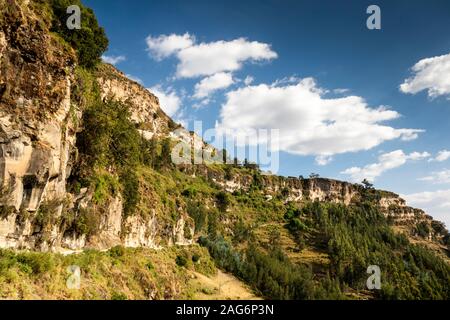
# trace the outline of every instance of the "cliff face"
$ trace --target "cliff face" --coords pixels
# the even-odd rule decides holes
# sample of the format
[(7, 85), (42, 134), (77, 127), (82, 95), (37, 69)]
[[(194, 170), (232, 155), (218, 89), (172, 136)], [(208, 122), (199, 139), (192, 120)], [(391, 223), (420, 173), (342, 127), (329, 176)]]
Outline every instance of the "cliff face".
[[(44, 205), (52, 207), (54, 220), (59, 218), (63, 210), (79, 211), (91, 206), (92, 192), (83, 189), (77, 194), (67, 193), (66, 186), (76, 154), (75, 140), (82, 114), (82, 107), (79, 100), (73, 98), (76, 85), (74, 71), (76, 66), (74, 52), (48, 31), (46, 24), (36, 13), (31, 3), (24, 1), (5, 1), (1, 0), (0, 48), (0, 199), (1, 210), (0, 227), (0, 247), (28, 248), (44, 250), (65, 248), (75, 250), (85, 247), (107, 248), (122, 243), (128, 246), (146, 246), (155, 247), (156, 232), (163, 233), (154, 217), (143, 218), (139, 216), (122, 219), (122, 198), (118, 196), (110, 201), (99, 223), (97, 236), (89, 240), (82, 236), (61, 231), (56, 224), (50, 228), (44, 228), (36, 222), (38, 209)], [(158, 99), (148, 91), (125, 77), (111, 66), (103, 66), (97, 78), (102, 98), (112, 98), (130, 103), (133, 122), (142, 127), (143, 134), (150, 138), (154, 134), (167, 136), (170, 120), (159, 107)], [(171, 230), (164, 231), (168, 243), (190, 243), (179, 233), (184, 227), (184, 219), (180, 218)], [(124, 236), (122, 230), (128, 230)]]
[[(408, 206), (405, 200), (395, 193), (379, 190), (365, 190), (363, 186), (347, 182), (323, 178), (318, 178), (308, 179), (292, 177), (285, 177), (270, 175), (261, 175), (261, 191), (268, 200), (280, 193), (285, 194), (285, 202), (295, 201), (296, 202), (313, 201), (339, 203), (346, 205), (358, 204), (364, 192), (374, 192), (374, 200), (381, 211), (386, 217), (392, 219), (396, 225), (413, 227), (420, 223), (426, 223), (429, 227), (433, 223), (442, 224), (434, 220), (422, 210)], [(196, 168), (195, 172), (190, 169), (185, 169), (189, 173), (204, 176), (218, 184), (225, 190), (231, 193), (242, 190), (248, 191), (255, 182), (254, 178), (251, 174), (237, 175), (227, 178), (224, 173), (219, 171), (210, 169), (206, 166)], [(441, 235), (436, 234), (431, 231), (428, 237), (431, 239), (435, 236), (440, 239)]]
[[(98, 230), (95, 235), (90, 237), (59, 227), (63, 212), (70, 212), (76, 220), (86, 210), (93, 206), (93, 191), (86, 188), (73, 192), (68, 192), (68, 180), (77, 157), (76, 139), (83, 113), (83, 102), (76, 98), (77, 82), (74, 51), (49, 32), (46, 22), (37, 16), (30, 2), (0, 0), (0, 143), (0, 247), (61, 251), (88, 248), (106, 249), (118, 244), (133, 247), (143, 246), (156, 248), (162, 245), (190, 244), (193, 240), (185, 234), (193, 234), (194, 224), (181, 205), (174, 209), (178, 213), (176, 220), (168, 223), (154, 205), (146, 208), (147, 214), (127, 216), (123, 215), (123, 200), (120, 194), (115, 195), (103, 208), (96, 226)], [(137, 83), (130, 80), (110, 65), (102, 65), (97, 73), (97, 81), (102, 99), (111, 98), (130, 104), (131, 118), (145, 138), (149, 139), (154, 136), (175, 138), (189, 142), (190, 134), (181, 127), (176, 134), (172, 132), (175, 128), (174, 123), (160, 108), (158, 98)], [(326, 179), (301, 179), (261, 175), (262, 192), (269, 198), (281, 192), (285, 194), (286, 201), (326, 201), (350, 205), (361, 197), (361, 187), (350, 183)], [(432, 223), (432, 219), (420, 210), (411, 208), (395, 194), (385, 192), (377, 201), (383, 212), (400, 224)], [(206, 166), (185, 167), (186, 174), (205, 176), (227, 191), (248, 190), (255, 181), (251, 174), (241, 174), (226, 178), (223, 172), (213, 170)], [(198, 148), (210, 148), (200, 141)], [(153, 202), (152, 194), (143, 194)]]
[(172, 119), (165, 114), (160, 107), (158, 98), (139, 84), (129, 79), (121, 72), (110, 65), (102, 65), (99, 69), (97, 81), (98, 81), (102, 99), (109, 98), (113, 98), (122, 102), (126, 102), (130, 104), (131, 120), (139, 125), (142, 134), (149, 140), (155, 134), (158, 136), (166, 136), (170, 133), (169, 126), (173, 125)]
[(3, 213), (0, 222), (0, 242), (2, 247), (17, 247), (29, 241), (28, 237), (35, 232), (26, 216), (35, 212), (43, 200), (47, 199), (61, 198), (65, 196), (66, 179), (70, 170), (70, 154), (73, 149), (75, 136), (73, 121), (77, 116), (77, 110), (71, 105), (70, 92), (73, 71), (74, 57), (72, 52), (60, 44), (46, 29), (44, 24), (28, 6), (11, 2), (2, 4), (0, 39), (0, 181), (2, 188)]

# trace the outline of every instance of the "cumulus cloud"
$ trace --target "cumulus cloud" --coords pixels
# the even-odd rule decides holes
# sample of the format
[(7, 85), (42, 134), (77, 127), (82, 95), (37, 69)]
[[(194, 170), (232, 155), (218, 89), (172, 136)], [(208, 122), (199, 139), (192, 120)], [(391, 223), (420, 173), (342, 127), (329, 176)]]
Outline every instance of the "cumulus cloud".
[(183, 49), (187, 48), (193, 45), (195, 41), (195, 37), (189, 34), (188, 32), (183, 35), (178, 35), (174, 34), (168, 35), (161, 35), (157, 37), (148, 36), (146, 39), (148, 50), (153, 58), (159, 61), (172, 55), (178, 52)]
[(450, 159), (450, 151), (446, 150), (441, 150), (443, 151), (439, 151), (436, 157), (432, 159), (430, 159), (430, 161), (443, 162), (449, 159)]
[(242, 65), (245, 61), (262, 61), (277, 58), (277, 55), (268, 44), (255, 41), (249, 41), (244, 38), (240, 38), (229, 41), (218, 41), (206, 43), (196, 43), (194, 36), (187, 33), (183, 35), (170, 34), (172, 35), (163, 35), (156, 37), (151, 36), (147, 37), (147, 44), (149, 52), (154, 58), (159, 60), (174, 55), (178, 58), (178, 62), (176, 76), (182, 78), (191, 78), (201, 76), (209, 76), (221, 72), (231, 72), (241, 69)]
[(159, 85), (147, 89), (151, 92), (156, 95), (159, 99), (161, 108), (167, 115), (171, 117), (175, 115), (179, 110), (181, 106), (181, 99), (176, 92), (176, 91), (171, 88), (164, 89)]
[[(400, 114), (383, 106), (376, 108), (370, 108), (362, 97), (354, 96), (348, 96), (331, 99), (324, 98), (325, 90), (318, 87), (313, 78), (306, 78), (295, 83), (286, 82), (269, 85), (265, 84), (243, 87), (227, 93), (225, 102), (221, 109), (220, 120), (215, 126), (218, 133), (237, 136), (246, 130), (271, 129), (279, 129), (279, 139), (272, 142), (272, 148), (295, 154), (321, 156), (319, 163), (336, 154), (370, 149), (386, 141), (397, 139), (409, 140), (415, 139), (422, 130), (412, 129), (397, 129), (380, 123), (398, 118)], [(264, 139), (260, 137), (255, 143), (264, 144)]]
[(316, 165), (324, 166), (328, 164), (332, 161), (333, 161), (333, 157), (331, 156), (324, 155), (320, 155), (315, 158)]
[(391, 152), (380, 155), (377, 163), (370, 164), (362, 168), (360, 167), (353, 167), (345, 170), (340, 174), (350, 175), (351, 179), (356, 182), (359, 182), (365, 179), (372, 182), (378, 177), (386, 171), (402, 166), (407, 163), (408, 160), (414, 161), (423, 160), (431, 156), (426, 152), (421, 153), (417, 152), (414, 152), (408, 155), (401, 150), (397, 150), (392, 152)]
[(450, 95), (450, 53), (445, 55), (423, 59), (416, 63), (412, 68), (414, 75), (404, 81), (404, 83), (400, 85), (400, 92), (414, 94), (424, 90), (427, 90), (429, 97), (433, 98), (444, 95)]
[(110, 64), (115, 65), (126, 60), (126, 57), (121, 55), (119, 56), (111, 56), (103, 55), (102, 58), (103, 61)]
[(195, 92), (193, 97), (197, 99), (201, 99), (206, 98), (214, 92), (220, 89), (224, 89), (228, 87), (234, 83), (233, 76), (229, 73), (221, 72), (205, 78), (195, 85)]
[(419, 179), (420, 181), (424, 181), (431, 182), (437, 184), (446, 184), (450, 183), (450, 170), (444, 170), (442, 171), (434, 172), (430, 175)]
[(253, 83), (254, 79), (252, 76), (247, 76), (244, 80), (244, 84), (247, 86)]
[(450, 190), (440, 190), (436, 191), (428, 192), (423, 192), (406, 195), (401, 196), (407, 201), (409, 205), (420, 208), (424, 210), (431, 215), (436, 219), (445, 223), (447, 227), (450, 227)]

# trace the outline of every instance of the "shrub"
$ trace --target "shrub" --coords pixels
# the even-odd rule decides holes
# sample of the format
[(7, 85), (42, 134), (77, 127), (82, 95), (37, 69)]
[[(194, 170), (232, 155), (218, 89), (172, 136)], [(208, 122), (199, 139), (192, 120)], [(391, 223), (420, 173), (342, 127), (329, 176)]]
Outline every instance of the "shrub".
[(154, 270), (154, 266), (152, 262), (150, 261), (146, 264), (146, 268), (149, 270)]
[(38, 253), (31, 252), (27, 253), (21, 253), (17, 255), (17, 262), (25, 266), (27, 266), (32, 270), (33, 274), (38, 275), (52, 270), (55, 265), (52, 254), (46, 253)]
[(109, 250), (109, 255), (114, 258), (119, 258), (124, 256), (125, 254), (125, 250), (123, 246), (122, 246), (119, 245), (114, 247)]
[(430, 230), (428, 224), (426, 222), (422, 222), (417, 225), (416, 230), (419, 236), (425, 238), (429, 236)]
[(123, 186), (124, 208), (123, 207), (125, 216), (133, 214), (138, 204), (140, 199), (139, 188), (139, 180), (137, 175), (135, 171), (128, 167), (121, 175), (121, 182)]
[[(53, 18), (51, 30), (59, 35), (76, 50), (78, 58), (79, 65), (89, 68), (92, 68), (101, 61), (101, 55), (105, 52), (108, 47), (109, 42), (107, 37), (103, 28), (98, 25), (98, 22), (92, 9), (83, 6), (79, 0), (51, 0), (51, 7), (53, 11)], [(70, 15), (66, 13), (67, 8), (72, 5), (78, 5), (81, 10), (81, 29), (69, 30), (66, 25), (67, 20)]]
[(184, 255), (179, 255), (177, 256), (175, 261), (178, 266), (183, 267), (187, 266), (188, 261), (186, 256)]
[(229, 194), (223, 191), (221, 191), (216, 194), (216, 199), (218, 207), (221, 211), (226, 211), (231, 202), (231, 200)]
[[(79, 171), (81, 175), (88, 176), (92, 175), (92, 171), (96, 168), (112, 167), (117, 171), (124, 201), (124, 215), (131, 215), (135, 210), (140, 199), (139, 194), (139, 181), (136, 172), (138, 166), (143, 160), (140, 152), (142, 145), (141, 141), (143, 139), (130, 119), (129, 106), (123, 103), (111, 100), (103, 101), (98, 100), (84, 112), (83, 119), (84, 130), (77, 136), (77, 146), (80, 153), (80, 158)], [(99, 176), (95, 182), (95, 190), (94, 199), (100, 203), (110, 194), (114, 195), (117, 188), (115, 181), (111, 181), (111, 177), (109, 173), (107, 176)]]
[(196, 263), (200, 261), (200, 255), (196, 253), (195, 252), (192, 256), (192, 260), (195, 264)]
[(191, 201), (188, 201), (187, 206), (187, 212), (192, 219), (193, 217), (195, 228), (194, 233), (198, 233), (202, 231), (206, 223), (207, 213), (205, 208), (202, 204)]

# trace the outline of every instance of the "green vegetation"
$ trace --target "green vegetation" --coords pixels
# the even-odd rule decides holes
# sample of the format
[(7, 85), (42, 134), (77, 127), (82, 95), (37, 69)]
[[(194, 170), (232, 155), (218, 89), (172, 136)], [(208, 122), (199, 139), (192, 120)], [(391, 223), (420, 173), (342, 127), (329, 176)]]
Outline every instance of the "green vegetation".
[[(406, 237), (394, 233), (383, 216), (376, 208), (369, 204), (362, 206), (347, 206), (315, 202), (307, 204), (300, 208), (289, 205), (285, 211), (286, 226), (301, 249), (305, 239), (318, 251), (324, 251), (330, 257), (330, 264), (321, 267), (318, 273), (313, 271), (308, 264), (294, 263), (285, 253), (285, 249), (279, 244), (280, 234), (270, 236), (269, 246), (264, 249), (264, 245), (251, 236), (253, 232), (248, 229), (245, 237), (249, 245), (239, 246), (243, 239), (239, 239), (235, 245), (218, 234), (200, 239), (200, 244), (208, 248), (219, 267), (231, 272), (249, 284), (263, 296), (274, 299), (344, 299), (348, 292), (368, 294), (365, 284), (368, 276), (365, 271), (369, 265), (379, 265), (382, 271), (382, 289), (369, 294), (382, 299), (448, 299), (450, 292), (450, 266), (432, 252), (422, 247), (410, 244)], [(245, 227), (240, 220), (234, 227), (234, 232)]]
[[(124, 211), (126, 215), (133, 213), (139, 201), (139, 183), (136, 173), (138, 166), (142, 161), (140, 150), (142, 139), (134, 125), (129, 119), (129, 107), (125, 104), (109, 100), (105, 102), (98, 100), (94, 104), (88, 107), (83, 114), (83, 124), (84, 130), (77, 136), (77, 145), (80, 155), (80, 161), (78, 165), (78, 172), (77, 182), (83, 185), (95, 185), (94, 201), (100, 204), (110, 195), (114, 195), (120, 190), (124, 200)], [(105, 172), (103, 168), (111, 168), (115, 171), (113, 175), (109, 172)]]
[[(242, 166), (236, 158), (231, 166), (218, 164), (178, 167), (171, 162), (171, 152), (174, 142), (169, 138), (154, 137), (147, 142), (137, 130), (153, 124), (136, 124), (132, 122), (129, 103), (101, 98), (95, 72), (107, 72), (101, 67), (95, 68), (108, 44), (104, 31), (98, 24), (92, 11), (76, 0), (37, 1), (42, 9), (52, 13), (46, 19), (52, 22), (52, 32), (76, 50), (80, 66), (75, 69), (76, 80), (71, 91), (73, 103), (70, 114), (80, 130), (77, 136), (77, 157), (69, 181), (68, 190), (75, 195), (86, 194), (93, 197), (89, 206), (72, 210), (66, 208), (63, 201), (43, 203), (33, 218), (33, 227), (43, 235), (42, 242), (58, 224), (62, 231), (89, 237), (95, 235), (113, 199), (122, 198), (124, 216), (139, 214), (144, 217), (154, 216), (161, 234), (160, 245), (166, 245), (172, 229), (182, 216), (185, 223), (182, 231), (185, 238), (198, 241), (202, 246), (171, 247), (159, 251), (114, 247), (107, 252), (87, 251), (69, 256), (0, 250), (0, 298), (32, 298), (40, 294), (41, 298), (124, 299), (151, 299), (190, 298), (189, 273), (215, 274), (216, 265), (244, 281), (263, 297), (274, 299), (337, 299), (360, 298), (399, 299), (450, 299), (450, 265), (432, 250), (411, 243), (405, 235), (398, 234), (376, 206), (381, 197), (393, 194), (374, 189), (372, 184), (366, 180), (359, 186), (360, 196), (348, 206), (324, 202), (287, 202), (290, 192), (287, 184), (277, 191), (272, 187), (270, 196), (264, 193), (264, 187), (280, 178), (262, 175), (257, 165), (245, 160)], [(66, 7), (77, 3), (82, 9), (82, 30), (68, 30), (64, 24), (67, 18)], [(366, 290), (367, 268), (370, 264), (380, 266), (382, 273), (382, 288), (378, 291)], [(75, 292), (66, 287), (67, 268), (73, 264), (81, 267), (83, 280), (81, 289)], [(411, 231), (423, 239), (434, 233), (444, 234), (445, 228), (439, 223), (418, 223)], [(218, 180), (230, 181), (236, 178), (246, 187), (231, 194), (218, 185)], [(8, 216), (10, 208), (0, 207), (0, 217)], [(170, 119), (167, 124), (169, 130), (176, 129), (176, 124)], [(83, 111), (81, 122), (76, 118), (77, 111)], [(448, 233), (442, 242), (448, 244), (450, 240)], [(319, 175), (312, 173), (310, 177), (318, 180)], [(224, 159), (228, 157), (226, 151), (221, 151)], [(62, 205), (62, 216), (56, 214)], [(23, 181), (33, 186), (35, 181)], [(303, 185), (310, 183), (302, 178)]]
[[(128, 249), (121, 247), (115, 247), (106, 252), (87, 250), (82, 253), (64, 256), (52, 253), (28, 252), (17, 252), (10, 250), (0, 250), (0, 298), (15, 299), (107, 299), (115, 300), (138, 299), (191, 299), (195, 288), (191, 287), (190, 276), (193, 271), (207, 276), (215, 274), (216, 270), (213, 263), (210, 259), (207, 250), (195, 245), (188, 248), (174, 247), (162, 250), (136, 249)], [(77, 266), (81, 269), (80, 289), (76, 290), (68, 288), (66, 284), (71, 274), (68, 270), (69, 266)], [(182, 269), (175, 264), (176, 256), (185, 255), (190, 258), (195, 256), (199, 258), (196, 263), (188, 262)]]
[[(92, 9), (85, 7), (80, 0), (51, 0), (50, 4), (53, 14), (51, 31), (55, 32), (60, 36), (76, 50), (78, 58), (79, 65), (88, 68), (94, 68), (101, 60), (101, 56), (107, 49), (109, 42), (106, 36), (104, 29), (98, 25), (98, 22)], [(66, 23), (70, 15), (71, 14), (67, 14), (67, 8), (72, 5), (78, 5), (81, 10), (81, 29), (77, 29), (71, 30), (67, 28)]]

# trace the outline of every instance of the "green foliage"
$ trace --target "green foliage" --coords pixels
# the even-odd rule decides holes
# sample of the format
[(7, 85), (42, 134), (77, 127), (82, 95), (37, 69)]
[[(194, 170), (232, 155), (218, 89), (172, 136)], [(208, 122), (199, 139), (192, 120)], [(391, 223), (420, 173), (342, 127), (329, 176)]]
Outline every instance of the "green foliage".
[(200, 256), (199, 254), (195, 253), (191, 256), (193, 257), (191, 258), (194, 263), (195, 263), (199, 262), (201, 257)]
[(213, 211), (209, 213), (208, 218), (208, 236), (209, 238), (215, 240), (220, 230), (219, 223), (219, 215), (217, 211)]
[(428, 224), (425, 222), (421, 222), (417, 224), (416, 229), (417, 232), (420, 237), (426, 238), (428, 237), (430, 233), (430, 229)]
[(123, 208), (125, 216), (133, 214), (140, 200), (139, 185), (139, 179), (134, 168), (127, 167), (120, 173), (120, 178), (123, 188), (122, 194), (124, 199), (124, 204)]
[(113, 100), (103, 101), (98, 100), (85, 111), (83, 117), (83, 124), (84, 130), (78, 135), (77, 144), (80, 153), (86, 157), (85, 161), (92, 165), (100, 165), (103, 167), (107, 167), (111, 165), (122, 166), (134, 166), (139, 162), (140, 156), (140, 145), (141, 137), (135, 126), (130, 120), (130, 114), (128, 105)]
[(317, 230), (317, 236), (326, 244), (328, 253), (331, 259), (331, 273), (343, 284), (358, 290), (364, 289), (367, 276), (365, 272), (369, 265), (378, 265), (383, 271), (383, 280), (382, 289), (378, 294), (380, 298), (391, 299), (447, 299), (450, 294), (450, 266), (432, 252), (419, 246), (411, 245), (404, 235), (395, 234), (384, 217), (375, 206), (367, 202), (356, 206), (348, 206), (332, 204), (323, 204), (315, 203), (306, 205), (302, 210), (302, 215), (310, 228)]
[(125, 249), (124, 247), (119, 245), (114, 247), (109, 250), (109, 255), (113, 258), (120, 258), (124, 256), (125, 254)]
[(327, 291), (320, 290), (323, 286), (314, 282), (312, 270), (304, 266), (293, 264), (282, 252), (279, 248), (275, 248), (268, 253), (263, 252), (251, 244), (245, 252), (245, 260), (242, 254), (234, 250), (230, 243), (226, 242), (223, 238), (219, 238), (214, 241), (206, 238), (200, 238), (200, 244), (207, 247), (218, 265), (242, 279), (248, 283), (265, 297), (271, 299), (315, 299), (335, 298), (341, 296), (339, 285), (332, 287), (330, 285)]
[[(447, 263), (428, 249), (410, 244), (406, 237), (393, 231), (388, 221), (370, 201), (364, 201), (355, 205), (347, 206), (337, 204), (316, 202), (306, 203), (299, 207), (289, 203), (284, 210), (285, 227), (289, 230), (300, 249), (312, 245), (326, 253), (329, 260), (319, 274), (303, 264), (295, 263), (283, 253), (279, 230), (274, 228), (268, 229), (268, 238), (269, 246), (261, 247), (249, 224), (240, 218), (233, 226), (231, 240), (225, 240), (222, 231), (210, 216), (209, 237), (200, 237), (199, 243), (207, 248), (219, 267), (223, 268), (245, 281), (267, 298), (276, 299), (343, 299), (349, 287), (353, 292), (366, 291), (367, 269), (368, 265), (379, 265), (382, 271), (382, 290), (371, 292), (375, 297), (383, 299), (448, 299), (450, 292), (450, 268)], [(248, 195), (244, 196), (240, 193), (235, 195), (239, 204), (241, 197), (246, 200), (248, 205), (255, 205)]]
[(101, 204), (111, 195), (116, 195), (118, 192), (120, 187), (117, 178), (107, 173), (96, 175), (92, 177), (94, 188), (93, 201), (97, 204)]
[(216, 195), (216, 199), (218, 208), (222, 211), (225, 212), (230, 204), (231, 204), (231, 200), (230, 196), (227, 192), (223, 191), (219, 191)]
[(187, 212), (189, 216), (193, 218), (195, 227), (195, 233), (197, 234), (201, 232), (204, 228), (206, 224), (207, 220), (207, 214), (208, 216), (206, 209), (202, 203), (191, 201), (187, 201)]
[(97, 100), (94, 104), (87, 108), (83, 115), (83, 131), (77, 136), (77, 144), (81, 161), (79, 171), (86, 178), (78, 177), (82, 180), (88, 181), (95, 186), (94, 200), (101, 204), (109, 195), (115, 195), (118, 185), (115, 178), (109, 173), (98, 175), (91, 174), (94, 168), (113, 168), (117, 171), (124, 201), (124, 214), (128, 215), (133, 213), (139, 201), (139, 181), (136, 173), (138, 165), (143, 162), (141, 155), (141, 144), (143, 139), (130, 119), (129, 106), (113, 100), (103, 101)]
[(11, 268), (16, 267), (20, 270), (31, 275), (40, 275), (46, 273), (50, 271), (54, 268), (55, 264), (53, 255), (49, 253), (25, 252), (18, 253), (8, 250), (4, 250), (0, 249), (0, 275), (6, 272)]
[(224, 167), (225, 175), (224, 173), (224, 178), (229, 181), (233, 179), (234, 175), (233, 166), (232, 166), (228, 164), (227, 163)]
[[(51, 30), (59, 35), (76, 50), (78, 58), (78, 64), (84, 67), (92, 68), (101, 61), (101, 55), (105, 52), (108, 47), (109, 42), (107, 37), (103, 28), (98, 25), (98, 22), (92, 9), (86, 7), (82, 5), (81, 1), (77, 0), (51, 0), (50, 3), (53, 14), (53, 18)], [(72, 5), (78, 5), (81, 10), (81, 29), (71, 30), (67, 28), (66, 23), (70, 15), (66, 13), (67, 8)]]
[(155, 268), (152, 262), (150, 261), (146, 263), (146, 268), (149, 270), (154, 270)]
[(186, 267), (188, 263), (188, 260), (186, 256), (184, 255), (178, 255), (176, 258), (176, 264), (181, 267)]
[(240, 243), (253, 240), (254, 235), (250, 227), (244, 222), (242, 218), (237, 221), (237, 222), (234, 226), (233, 231), (234, 235), (233, 236), (233, 242), (236, 243)]
[(74, 219), (72, 227), (68, 231), (73, 231), (77, 234), (90, 236), (96, 234), (98, 230), (100, 223), (101, 216), (91, 208), (79, 209), (79, 216)]

